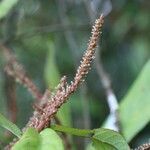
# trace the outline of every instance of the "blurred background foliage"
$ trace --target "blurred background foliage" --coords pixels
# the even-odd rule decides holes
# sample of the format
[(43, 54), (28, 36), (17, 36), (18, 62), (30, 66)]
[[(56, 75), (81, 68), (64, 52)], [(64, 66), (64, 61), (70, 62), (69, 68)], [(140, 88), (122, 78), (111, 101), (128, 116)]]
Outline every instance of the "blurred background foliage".
[[(37, 0), (2, 0), (0, 7), (0, 42), (6, 44), (15, 54), (17, 58), (24, 66), (28, 74), (33, 80), (36, 85), (40, 88), (43, 93), (46, 88), (53, 90), (63, 75), (67, 75), (68, 80), (72, 80), (74, 76), (76, 69), (80, 62), (80, 59), (87, 46), (87, 43), (90, 36), (91, 28), (93, 21), (103, 12), (105, 16), (105, 23), (103, 29), (102, 37), (100, 41), (102, 60), (104, 67), (110, 76), (113, 88), (118, 100), (121, 100), (138, 75), (144, 65), (150, 57), (150, 46), (149, 42), (150, 36), (149, 31), (150, 21), (149, 8), (150, 4), (148, 0), (94, 0), (57, 0)], [(81, 86), (81, 87), (60, 110), (58, 114), (62, 124), (82, 128), (96, 128), (101, 126), (108, 115), (109, 111), (104, 90), (99, 79), (95, 65), (93, 64), (92, 69), (88, 75), (85, 85)], [(10, 78), (4, 72), (5, 59), (0, 50), (0, 112), (7, 116), (21, 128), (26, 124), (33, 111), (32, 106), (34, 99), (26, 89), (19, 84), (17, 84)], [(147, 125), (137, 136), (130, 141), (130, 145), (134, 147), (146, 140), (150, 134), (150, 126)], [(15, 99), (17, 106), (17, 110), (15, 110), (17, 114), (15, 119), (12, 118), (13, 114), (10, 111), (10, 107), (13, 107), (12, 102)], [(83, 139), (78, 137), (75, 141), (77, 147), (82, 149), (83, 143)], [(9, 135), (0, 128), (0, 137), (6, 137)], [(9, 86), (14, 93), (14, 97), (7, 93), (10, 91)], [(87, 3), (91, 4), (92, 12), (87, 8)], [(5, 144), (4, 138), (0, 138), (3, 139), (2, 144)], [(90, 19), (92, 15), (96, 18)], [(3, 1), (7, 3), (2, 5)]]

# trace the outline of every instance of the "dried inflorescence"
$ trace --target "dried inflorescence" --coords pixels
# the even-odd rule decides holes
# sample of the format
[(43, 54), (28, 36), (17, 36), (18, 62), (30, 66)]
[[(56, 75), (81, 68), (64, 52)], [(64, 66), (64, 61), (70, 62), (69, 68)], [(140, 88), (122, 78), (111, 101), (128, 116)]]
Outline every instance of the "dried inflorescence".
[(16, 81), (21, 83), (21, 84), (25, 86), (35, 99), (40, 100), (41, 100), (42, 95), (41, 94), (38, 89), (32, 81), (33, 80), (30, 80), (22, 69), (20, 65), (19, 63), (18, 65), (17, 61), (15, 64), (7, 64), (5, 68), (5, 70), (7, 73), (9, 75), (16, 78)]
[[(33, 83), (26, 75), (20, 64), (17, 62), (15, 58), (10, 55), (9, 51), (6, 50), (6, 57), (8, 57), (11, 61), (11, 65), (9, 64), (6, 68), (7, 73), (12, 76), (16, 79), (21, 83), (26, 86), (31, 93), (33, 95), (38, 99), (39, 99), (38, 103), (33, 106), (35, 110), (32, 117), (30, 118), (28, 123), (26, 126), (23, 130), (27, 130), (25, 128), (32, 127), (40, 131), (45, 128), (50, 124), (50, 121), (57, 112), (59, 108), (62, 104), (66, 102), (66, 101), (73, 92), (75, 92), (79, 84), (83, 81), (84, 81), (85, 76), (87, 75), (91, 65), (92, 60), (94, 59), (95, 49), (97, 45), (99, 34), (104, 21), (103, 19), (103, 15), (102, 15), (95, 21), (95, 25), (93, 27), (92, 31), (92, 35), (89, 41), (87, 50), (86, 51), (83, 57), (80, 65), (77, 70), (77, 72), (73, 80), (69, 85), (66, 80), (66, 76), (64, 76), (61, 80), (54, 93), (52, 93), (48, 90), (46, 90), (42, 97), (38, 89)], [(12, 143), (12, 145), (9, 145), (5, 148), (8, 149), (15, 143)]]
[(92, 60), (94, 59), (95, 50), (98, 40), (98, 39), (103, 22), (103, 16), (101, 15), (99, 19), (97, 19), (94, 26), (93, 27), (92, 32), (92, 36), (88, 44), (88, 47), (83, 57), (80, 65), (75, 76), (74, 81), (73, 80), (69, 86), (68, 82), (67, 84), (66, 77), (63, 77), (60, 82), (54, 95), (51, 95), (51, 96), (48, 100), (45, 105), (41, 106), (40, 106), (43, 111), (43, 113), (42, 114), (37, 112), (31, 119), (28, 124), (29, 127), (33, 127), (40, 131), (48, 125), (51, 119), (56, 113), (61, 105), (66, 102), (66, 101), (73, 92), (76, 91), (76, 90), (78, 86), (84, 79), (84, 78), (87, 74), (90, 68)]
[(94, 59), (95, 49), (97, 45), (99, 35), (101, 31), (100, 30), (102, 26), (104, 21), (103, 19), (103, 15), (101, 15), (100, 18), (95, 21), (95, 25), (93, 27), (92, 31), (92, 35), (89, 41), (87, 50), (86, 51), (82, 59), (81, 64), (78, 69), (74, 79), (74, 85), (76, 85), (77, 86), (79, 82), (80, 82), (85, 78), (83, 77), (87, 75), (91, 65), (91, 61)]

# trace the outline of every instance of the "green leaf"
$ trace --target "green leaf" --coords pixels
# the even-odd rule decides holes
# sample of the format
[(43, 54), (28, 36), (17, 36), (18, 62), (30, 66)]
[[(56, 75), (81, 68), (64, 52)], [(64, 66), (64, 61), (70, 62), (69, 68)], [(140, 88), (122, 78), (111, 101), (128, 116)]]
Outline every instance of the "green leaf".
[(0, 3), (0, 19), (4, 17), (8, 14), (10, 10), (18, 1), (19, 0), (2, 0)]
[(51, 128), (54, 130), (61, 132), (63, 132), (78, 136), (89, 137), (94, 133), (94, 130), (82, 129), (73, 128), (59, 125), (51, 125)]
[(38, 150), (40, 143), (40, 138), (39, 134), (35, 129), (31, 128), (29, 128), (23, 135), (19, 141), (13, 146), (12, 150)]
[(100, 140), (93, 139), (93, 145), (92, 145), (94, 149), (95, 150), (115, 150), (117, 149), (113, 146), (107, 143), (99, 141)]
[(99, 141), (95, 139), (93, 139), (93, 143), (91, 143), (87, 146), (86, 150), (116, 150), (116, 149), (107, 143), (104, 143)]
[(94, 146), (91, 144), (93, 143), (89, 143), (86, 148), (86, 150), (95, 150)]
[(61, 139), (56, 133), (55, 131), (51, 129), (47, 129), (43, 130), (40, 134), (33, 128), (28, 128), (26, 132), (23, 135), (19, 141), (13, 146), (12, 150), (50, 150), (48, 149), (57, 150), (64, 150), (63, 143)]
[(20, 129), (14, 124), (7, 119), (1, 114), (0, 115), (0, 126), (1, 126), (8, 130), (18, 137), (21, 137), (22, 133)]
[(93, 145), (95, 149), (96, 150), (128, 150), (130, 149), (128, 145), (125, 140), (119, 133), (112, 130), (106, 129), (100, 128), (102, 129), (95, 129), (95, 133), (93, 137), (92, 138)]
[(120, 117), (122, 126), (122, 130), (123, 134), (127, 140), (128, 141), (130, 141), (139, 131), (143, 129), (150, 120), (150, 101), (149, 103), (150, 97), (150, 61), (148, 61), (148, 62), (145, 66), (136, 80), (127, 94), (122, 101), (120, 105)]
[(48, 128), (44, 130), (40, 133), (41, 137), (41, 143), (40, 150), (51, 150), (49, 149), (54, 150), (64, 150), (64, 148), (63, 143), (61, 139), (54, 130)]

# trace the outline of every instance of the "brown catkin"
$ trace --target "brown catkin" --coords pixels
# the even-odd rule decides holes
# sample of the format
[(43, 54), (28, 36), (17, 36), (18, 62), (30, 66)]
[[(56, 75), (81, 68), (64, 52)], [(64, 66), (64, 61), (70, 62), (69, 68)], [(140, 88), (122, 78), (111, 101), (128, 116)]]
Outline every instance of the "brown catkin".
[[(34, 120), (33, 118), (30, 123), (28, 125), (35, 128), (39, 131), (40, 131), (47, 126), (48, 122), (50, 122), (50, 120), (56, 113), (61, 105), (66, 102), (66, 101), (73, 92), (76, 91), (77, 88), (79, 84), (83, 81), (85, 77), (88, 73), (89, 69), (90, 69), (92, 60), (94, 59), (95, 49), (97, 45), (98, 39), (102, 25), (104, 21), (103, 19), (103, 15), (102, 15), (95, 21), (95, 25), (93, 27), (92, 31), (92, 35), (88, 44), (88, 47), (83, 57), (80, 65), (77, 70), (77, 72), (74, 78), (74, 82), (73, 80), (69, 86), (66, 81), (66, 77), (64, 77), (62, 78), (54, 95), (55, 96), (51, 96), (49, 100), (47, 102), (45, 106), (45, 107), (42, 108), (45, 113), (37, 115), (35, 120), (35, 116), (33, 116)], [(36, 125), (34, 122), (36, 119)]]

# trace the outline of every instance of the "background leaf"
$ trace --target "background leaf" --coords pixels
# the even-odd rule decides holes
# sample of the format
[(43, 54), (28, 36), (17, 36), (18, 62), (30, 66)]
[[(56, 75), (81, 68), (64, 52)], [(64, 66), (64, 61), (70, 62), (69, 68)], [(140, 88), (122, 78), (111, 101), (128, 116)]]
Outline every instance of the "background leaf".
[(18, 1), (19, 0), (2, 0), (0, 3), (0, 19), (6, 16), (7, 14), (10, 10)]
[(49, 149), (54, 150), (64, 150), (64, 148), (63, 143), (61, 139), (54, 130), (48, 128), (44, 130), (40, 133), (41, 137), (41, 143), (40, 150), (51, 150)]
[(120, 107), (120, 116), (122, 127), (123, 133), (128, 142), (129, 141), (138, 133), (138, 132), (144, 128), (146, 124), (150, 121), (150, 99), (150, 61), (148, 61), (148, 62), (145, 66), (136, 80), (127, 94), (122, 101)]
[(53, 43), (51, 42), (50, 42), (46, 45), (48, 45), (47, 60), (46, 59), (45, 70), (45, 78), (47, 85), (51, 88), (55, 88), (59, 82), (60, 78), (60, 76), (55, 60), (55, 48)]
[(14, 124), (7, 119), (1, 114), (0, 115), (0, 126), (1, 126), (8, 130), (18, 137), (21, 137), (22, 133), (20, 129)]

